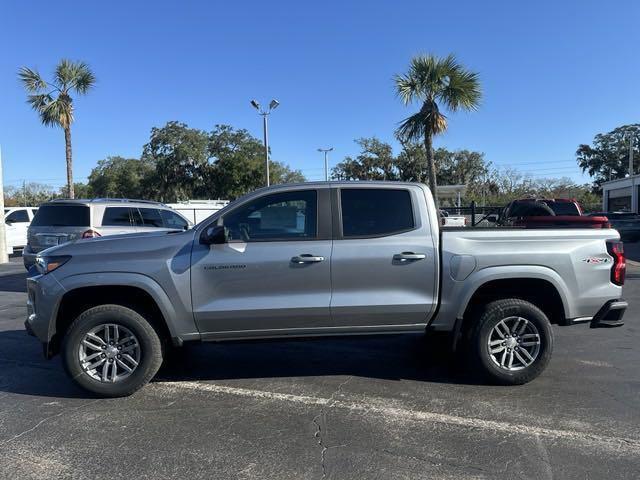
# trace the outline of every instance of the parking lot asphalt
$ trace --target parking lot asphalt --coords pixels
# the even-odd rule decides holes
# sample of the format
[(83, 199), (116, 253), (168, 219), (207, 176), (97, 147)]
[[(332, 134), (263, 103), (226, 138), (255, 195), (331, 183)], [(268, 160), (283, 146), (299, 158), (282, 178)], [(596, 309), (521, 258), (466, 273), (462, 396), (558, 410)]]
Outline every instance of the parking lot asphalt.
[(624, 293), (630, 304), (624, 328), (590, 330), (587, 325), (553, 328), (556, 335), (555, 352), (547, 371), (531, 383), (517, 388), (480, 385), (434, 342), (412, 335), (192, 345), (161, 370), (155, 381), (130, 398), (99, 400), (76, 387), (64, 374), (59, 359), (43, 360), (40, 345), (24, 331), (25, 303), (24, 272), (18, 258), (0, 268), (0, 478), (33, 479), (65, 478), (190, 479), (300, 479), (535, 478), (638, 478), (640, 470), (640, 278), (629, 278)]

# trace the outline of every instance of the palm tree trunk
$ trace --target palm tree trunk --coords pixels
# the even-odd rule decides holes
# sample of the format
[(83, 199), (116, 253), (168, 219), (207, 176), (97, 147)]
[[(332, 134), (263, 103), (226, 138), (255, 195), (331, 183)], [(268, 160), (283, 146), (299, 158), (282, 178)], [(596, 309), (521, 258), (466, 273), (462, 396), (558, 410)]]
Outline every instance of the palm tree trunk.
[(433, 196), (436, 208), (436, 209), (440, 207), (438, 205), (437, 190), (436, 169), (433, 151), (432, 138), (430, 134), (426, 133), (424, 141), (427, 164), (427, 174), (429, 187)]
[(71, 132), (70, 127), (66, 127), (64, 130), (65, 137), (66, 157), (67, 185), (68, 183), (68, 197), (72, 199), (74, 198), (73, 172), (72, 157)]

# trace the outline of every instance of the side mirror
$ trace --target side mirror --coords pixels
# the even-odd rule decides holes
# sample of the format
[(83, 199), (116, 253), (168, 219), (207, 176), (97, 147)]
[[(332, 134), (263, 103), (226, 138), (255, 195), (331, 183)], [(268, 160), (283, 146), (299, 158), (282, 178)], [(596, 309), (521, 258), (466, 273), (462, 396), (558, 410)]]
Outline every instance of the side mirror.
[(485, 217), (486, 221), (490, 223), (497, 223), (498, 219), (498, 217), (496, 214), (492, 214)]
[(223, 226), (212, 225), (207, 227), (202, 233), (200, 239), (200, 243), (207, 245), (218, 244), (222, 244), (227, 243), (228, 239), (228, 230)]

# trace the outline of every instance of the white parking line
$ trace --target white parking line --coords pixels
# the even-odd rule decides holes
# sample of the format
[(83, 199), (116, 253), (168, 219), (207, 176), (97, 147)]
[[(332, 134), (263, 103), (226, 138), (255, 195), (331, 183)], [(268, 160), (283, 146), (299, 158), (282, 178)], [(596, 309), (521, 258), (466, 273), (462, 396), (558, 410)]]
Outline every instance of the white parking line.
[(329, 398), (289, 394), (241, 388), (198, 382), (157, 382), (152, 385), (171, 390), (188, 390), (208, 393), (287, 402), (310, 406), (325, 406), (330, 404), (331, 408), (343, 409), (356, 412), (378, 415), (382, 419), (390, 419), (436, 423), (442, 425), (469, 429), (490, 431), (510, 435), (523, 435), (571, 442), (576, 448), (592, 448), (622, 455), (640, 455), (640, 439), (609, 436), (571, 430), (549, 428), (446, 414), (380, 405), (381, 403), (390, 401), (378, 399), (378, 402), (356, 402), (334, 398)]

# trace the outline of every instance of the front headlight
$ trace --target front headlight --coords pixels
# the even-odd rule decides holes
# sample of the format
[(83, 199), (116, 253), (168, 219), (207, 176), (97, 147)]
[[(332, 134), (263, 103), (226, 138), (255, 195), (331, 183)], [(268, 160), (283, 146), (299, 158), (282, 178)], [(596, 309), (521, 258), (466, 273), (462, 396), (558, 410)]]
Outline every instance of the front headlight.
[(71, 259), (71, 256), (45, 256), (37, 255), (35, 260), (35, 264), (38, 271), (43, 275), (51, 272), (55, 270), (64, 264)]

